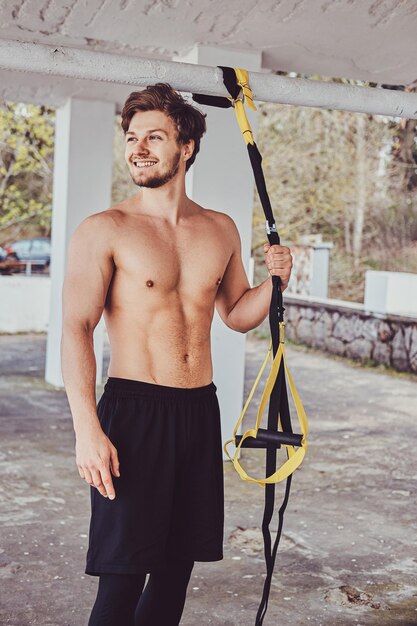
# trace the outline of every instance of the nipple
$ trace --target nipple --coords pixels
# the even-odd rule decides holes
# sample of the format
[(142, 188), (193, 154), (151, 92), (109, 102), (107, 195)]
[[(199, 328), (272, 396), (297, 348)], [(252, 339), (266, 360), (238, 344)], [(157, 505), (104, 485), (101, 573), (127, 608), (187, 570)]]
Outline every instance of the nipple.
[(152, 287), (154, 284), (155, 283), (151, 280), (148, 280), (146, 283), (146, 284), (148, 287)]

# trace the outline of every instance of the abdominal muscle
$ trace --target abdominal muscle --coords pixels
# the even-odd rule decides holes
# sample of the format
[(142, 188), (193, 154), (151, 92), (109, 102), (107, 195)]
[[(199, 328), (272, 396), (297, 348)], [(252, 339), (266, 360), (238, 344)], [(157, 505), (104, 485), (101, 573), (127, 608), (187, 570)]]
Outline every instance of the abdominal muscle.
[(108, 376), (142, 381), (167, 386), (189, 388), (207, 385), (212, 382), (212, 370), (210, 330), (213, 313), (207, 308), (193, 307), (186, 312), (180, 304), (171, 301), (170, 305), (153, 310), (144, 311), (143, 307), (137, 310), (104, 312), (110, 342), (111, 356), (108, 371)]

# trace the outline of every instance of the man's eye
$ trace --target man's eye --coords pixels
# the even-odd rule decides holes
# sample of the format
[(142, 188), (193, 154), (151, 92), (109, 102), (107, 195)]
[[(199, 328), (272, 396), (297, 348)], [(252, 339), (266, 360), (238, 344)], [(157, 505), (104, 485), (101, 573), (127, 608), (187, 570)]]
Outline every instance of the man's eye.
[(161, 137), (157, 135), (152, 135), (151, 134), (150, 139), (154, 138), (161, 139)]
[(128, 142), (132, 140), (136, 138), (133, 137), (131, 137), (127, 139), (127, 143)]

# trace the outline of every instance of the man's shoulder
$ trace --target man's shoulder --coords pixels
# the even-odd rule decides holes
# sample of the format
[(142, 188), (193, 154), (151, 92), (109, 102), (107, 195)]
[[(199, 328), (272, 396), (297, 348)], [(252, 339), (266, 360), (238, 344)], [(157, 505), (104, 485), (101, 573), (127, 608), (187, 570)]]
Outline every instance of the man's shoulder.
[(77, 250), (92, 246), (106, 254), (112, 253), (118, 228), (123, 223), (123, 213), (116, 207), (110, 207), (110, 208), (91, 214), (82, 220), (78, 225), (74, 231), (70, 243), (71, 247)]
[(232, 217), (226, 213), (218, 211), (211, 209), (203, 209), (206, 215), (215, 221), (216, 221), (219, 226), (223, 226), (224, 228), (233, 229), (237, 229), (236, 225)]
[(120, 208), (118, 204), (114, 206), (92, 214), (83, 219), (78, 226), (78, 230), (88, 231), (91, 230), (97, 230), (101, 231), (118, 225), (122, 222), (124, 215), (123, 211)]

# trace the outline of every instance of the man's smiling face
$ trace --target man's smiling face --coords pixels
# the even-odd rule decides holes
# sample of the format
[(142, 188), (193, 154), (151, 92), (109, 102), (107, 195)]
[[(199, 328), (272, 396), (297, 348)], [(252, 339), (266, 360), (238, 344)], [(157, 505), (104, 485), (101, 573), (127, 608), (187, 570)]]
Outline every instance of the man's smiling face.
[(176, 176), (183, 163), (185, 172), (184, 147), (177, 143), (177, 130), (174, 122), (163, 111), (139, 111), (135, 113), (131, 120), (125, 136), (125, 157), (130, 173), (135, 184), (141, 187), (156, 188), (165, 184)]

